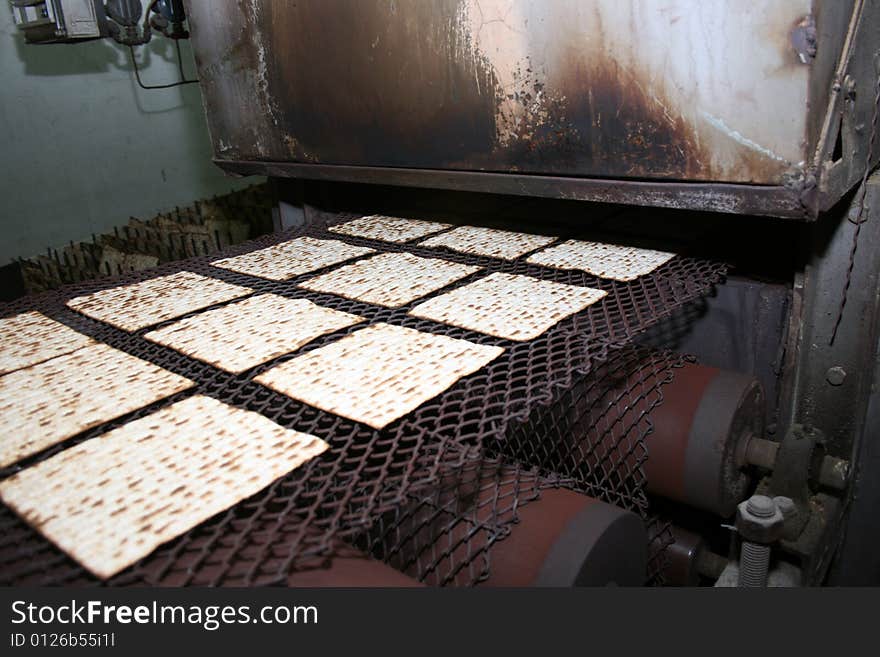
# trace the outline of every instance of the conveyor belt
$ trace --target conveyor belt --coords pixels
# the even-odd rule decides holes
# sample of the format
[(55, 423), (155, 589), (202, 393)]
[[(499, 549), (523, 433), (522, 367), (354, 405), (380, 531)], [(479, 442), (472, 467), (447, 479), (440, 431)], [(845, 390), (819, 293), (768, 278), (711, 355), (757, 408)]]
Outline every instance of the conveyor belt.
[[(455, 564), (455, 573), (469, 572), (466, 584), (486, 579), (489, 571), (488, 546), (505, 537), (520, 505), (539, 496), (541, 486), (562, 484), (645, 515), (643, 426), (615, 428), (614, 449), (595, 466), (572, 468), (545, 454), (546, 446), (559, 443), (561, 426), (546, 411), (562, 402), (575, 383), (606, 361), (637, 334), (686, 303), (709, 292), (726, 274), (722, 264), (678, 256), (651, 274), (628, 283), (605, 280), (580, 272), (555, 270), (527, 264), (521, 259), (511, 262), (348, 237), (326, 232), (327, 225), (351, 218), (345, 215), (325, 215), (322, 221), (297, 230), (265, 237), (226, 251), (223, 256), (239, 254), (301, 235), (338, 239), (384, 251), (405, 251), (484, 267), (488, 272), (501, 271), (607, 290), (609, 296), (529, 342), (513, 342), (408, 316), (408, 307), (389, 309), (299, 289), (295, 284), (316, 272), (281, 282), (268, 281), (210, 266), (217, 254), (169, 264), (150, 271), (72, 286), (0, 307), (0, 317), (34, 308), (96, 339), (197, 381), (196, 388), (96, 427), (0, 472), (0, 479), (68, 447), (193, 394), (204, 394), (265, 415), (281, 425), (317, 435), (331, 445), (327, 453), (277, 481), (260, 493), (191, 530), (109, 581), (111, 585), (141, 584), (254, 585), (281, 583), (320, 556), (330, 554), (340, 539), (368, 544), (371, 529), (395, 516), (411, 500), (434, 495), (444, 477), (464, 466), (481, 468), (486, 458), (523, 461), (526, 480), (539, 481), (528, 468), (541, 468), (543, 484), (523, 486), (492, 519), (485, 545), (475, 547), (470, 562)], [(293, 298), (306, 298), (324, 306), (364, 316), (369, 323), (385, 322), (506, 348), (500, 358), (380, 431), (310, 407), (256, 384), (252, 378), (292, 356), (282, 356), (236, 376), (143, 339), (146, 329), (131, 334), (73, 312), (63, 304), (73, 296), (182, 270), (186, 270)], [(99, 582), (4, 507), (0, 507), (0, 585), (94, 584)], [(320, 347), (354, 330), (350, 328), (317, 339), (296, 353)], [(678, 357), (660, 356), (656, 367), (672, 369)], [(390, 557), (375, 541), (370, 546), (375, 556)], [(621, 460), (615, 449), (637, 456)], [(456, 288), (474, 279), (469, 277), (455, 283)]]
[[(645, 521), (648, 532), (648, 581), (662, 583), (665, 547), (673, 541), (668, 525), (650, 514), (646, 465), (650, 449), (651, 413), (663, 400), (663, 389), (687, 360), (682, 355), (629, 346), (610, 350), (606, 357), (549, 403), (536, 406), (527, 421), (511, 421), (505, 440), (486, 443), (483, 454), (454, 471), (445, 472), (436, 486), (429, 491), (410, 494), (408, 503), (379, 519), (359, 544), (404, 572), (435, 585), (470, 585), (491, 578), (491, 548), (510, 534), (521, 506), (540, 497), (542, 491), (562, 487), (638, 512)], [(474, 488), (485, 492), (472, 502)], [(582, 437), (575, 445), (570, 437), (575, 435)], [(520, 465), (516, 468), (507, 467), (508, 462)]]

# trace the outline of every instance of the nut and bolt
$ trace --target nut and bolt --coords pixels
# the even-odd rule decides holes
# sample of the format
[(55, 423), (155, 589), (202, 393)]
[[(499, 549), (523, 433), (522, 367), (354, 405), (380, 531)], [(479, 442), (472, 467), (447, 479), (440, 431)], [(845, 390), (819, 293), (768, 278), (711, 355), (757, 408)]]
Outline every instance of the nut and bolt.
[(847, 374), (843, 367), (839, 366), (833, 366), (826, 371), (826, 379), (829, 384), (833, 386), (838, 386), (842, 385), (847, 375)]
[[(737, 510), (736, 526), (742, 538), (740, 561), (739, 585), (743, 587), (766, 587), (769, 568), (771, 545), (783, 535), (785, 516), (775, 500), (763, 495), (755, 495), (738, 505)], [(788, 508), (787, 503), (783, 503), (783, 507)]]
[(784, 529), (782, 537), (783, 540), (794, 540), (803, 528), (802, 524), (798, 522), (799, 516), (799, 511), (797, 506), (790, 497), (777, 496), (772, 499), (784, 517)]
[(773, 497), (773, 501), (782, 514), (785, 520), (797, 514), (797, 508), (794, 502), (791, 498), (782, 496)]

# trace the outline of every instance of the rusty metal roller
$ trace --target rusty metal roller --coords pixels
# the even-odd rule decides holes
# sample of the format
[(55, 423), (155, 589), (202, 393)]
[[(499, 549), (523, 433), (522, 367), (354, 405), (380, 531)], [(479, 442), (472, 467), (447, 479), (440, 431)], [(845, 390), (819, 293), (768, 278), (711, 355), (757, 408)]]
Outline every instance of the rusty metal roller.
[(760, 384), (751, 376), (696, 364), (686, 364), (674, 371), (672, 381), (661, 388), (662, 401), (649, 415), (654, 428), (647, 441), (648, 457), (645, 467), (649, 492), (724, 516), (732, 515), (738, 502), (744, 498), (750, 480), (741, 467), (740, 454), (741, 446), (752, 437), (763, 435), (764, 397)]
[(563, 489), (543, 490), (540, 499), (523, 506), (519, 511), (519, 523), (513, 526), (510, 535), (493, 546), (490, 557), (491, 568), (485, 586), (604, 586), (608, 585), (635, 586), (643, 585), (646, 579), (647, 557), (647, 534), (643, 523), (637, 515), (591, 497)]
[[(751, 376), (686, 362), (681, 366), (669, 367), (648, 350), (624, 350), (592, 376), (579, 382), (569, 400), (564, 421), (572, 441), (566, 448), (573, 459), (582, 461), (589, 466), (594, 476), (633, 482), (646, 479), (645, 487), (650, 493), (724, 516), (732, 516), (736, 504), (743, 499), (749, 482), (742, 453), (750, 438), (763, 436), (764, 396), (760, 384)], [(637, 470), (642, 462), (644, 477)]]
[[(566, 489), (546, 488), (537, 493), (546, 483), (504, 466), (479, 473), (446, 473), (443, 492), (414, 503), (393, 521), (397, 534), (409, 537), (394, 549), (407, 574), (421, 577), (430, 585), (457, 585), (456, 571), (464, 564), (473, 563), (477, 554), (482, 554), (488, 567), (488, 579), (483, 580), (483, 585), (500, 587), (553, 586), (563, 587), (616, 585), (633, 586), (645, 584), (647, 563), (647, 533), (643, 522), (636, 514)], [(509, 535), (496, 533), (500, 524), (509, 526)]]
[(346, 545), (340, 545), (331, 557), (309, 569), (298, 570), (290, 574), (287, 581), (289, 587), (341, 587), (360, 588), (383, 587), (414, 587), (423, 586), (418, 581), (401, 573), (390, 566), (378, 561), (359, 551)]
[[(600, 392), (598, 400), (590, 402), (591, 410), (573, 425), (577, 444), (586, 454), (613, 454), (616, 447), (627, 442), (617, 427), (638, 427), (647, 433), (645, 444), (647, 458), (644, 465), (647, 492), (724, 516), (732, 515), (736, 504), (744, 498), (750, 480), (743, 469), (742, 450), (749, 438), (763, 434), (764, 396), (760, 384), (751, 376), (691, 363), (676, 368), (656, 367), (652, 358), (635, 351), (622, 359), (609, 376), (614, 381)], [(611, 464), (620, 471), (634, 471), (640, 452), (634, 451)], [(575, 405), (570, 412), (580, 414)]]

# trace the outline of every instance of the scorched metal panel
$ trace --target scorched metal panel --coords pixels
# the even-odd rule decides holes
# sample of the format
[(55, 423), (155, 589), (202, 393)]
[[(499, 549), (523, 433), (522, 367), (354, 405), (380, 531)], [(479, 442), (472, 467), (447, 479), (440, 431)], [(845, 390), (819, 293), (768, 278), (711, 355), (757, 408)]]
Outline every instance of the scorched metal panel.
[(857, 0), (830, 3), (818, 0), (690, 1), (641, 2), (637, 0), (331, 0), (292, 2), (221, 0), (189, 4), (193, 39), (217, 162), (249, 162), (490, 172), (628, 180), (761, 185), (807, 189), (814, 155), (825, 133), (828, 97)]

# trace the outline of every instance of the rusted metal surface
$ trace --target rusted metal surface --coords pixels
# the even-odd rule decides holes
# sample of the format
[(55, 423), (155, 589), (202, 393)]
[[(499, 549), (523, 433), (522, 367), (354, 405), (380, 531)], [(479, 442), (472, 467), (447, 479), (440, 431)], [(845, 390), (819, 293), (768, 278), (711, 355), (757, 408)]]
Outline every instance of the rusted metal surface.
[(230, 161), (215, 159), (215, 163), (228, 172), (237, 175), (265, 175), (277, 177), (294, 177), (315, 180), (369, 183), (416, 187), (588, 201), (754, 215), (783, 217), (802, 220), (812, 218), (815, 209), (806, 205), (798, 188), (775, 186), (710, 183), (688, 183), (601, 179), (452, 170), (309, 164), (286, 162)]
[[(697, 5), (677, 0), (661, 5), (601, 0), (589, 3), (516, 0), (440, 0), (403, 4), (381, 0), (269, 3), (229, 0), (191, 8), (194, 38), (219, 157), (357, 165), (424, 167), (777, 184), (789, 168), (803, 161), (808, 67), (803, 61), (804, 31), (791, 32), (811, 14), (809, 0)], [(242, 120), (242, 99), (266, 117), (259, 127)], [(254, 93), (230, 98), (228, 86)], [(259, 129), (256, 140), (246, 132)]]
[[(761, 185), (773, 188), (765, 205), (732, 202), (718, 189), (719, 211), (813, 218), (856, 179), (838, 172), (827, 189), (821, 183), (827, 165), (818, 155), (836, 135), (826, 102), (837, 78), (841, 49), (864, 60), (880, 40), (865, 27), (876, 13), (875, 0), (802, 0), (698, 3), (676, 0), (660, 4), (625, 1), (443, 0), (403, 3), (386, 0), (327, 0), (293, 3), (268, 3), (255, 0), (220, 0), (210, 3), (189, 3), (194, 46), (217, 162), (230, 167), (246, 161), (266, 173), (268, 162), (279, 167), (273, 175), (311, 175), (283, 165), (312, 165), (337, 166), (387, 168), (504, 172), (520, 180), (529, 175)], [(711, 210), (709, 198), (673, 188), (668, 206)], [(594, 185), (571, 196), (609, 201), (616, 195)], [(850, 17), (864, 12), (866, 16), (853, 40), (846, 37)], [(658, 204), (662, 196), (644, 195), (631, 203)], [(639, 191), (615, 186), (618, 199)], [(545, 187), (545, 194), (561, 195), (560, 188)]]
[(810, 152), (810, 166), (806, 169), (805, 192), (816, 197), (807, 201), (823, 211), (830, 209), (871, 170), (880, 162), (880, 147), (871, 148), (872, 134), (876, 133), (877, 114), (880, 110), (880, 30), (876, 29), (880, 21), (880, 0), (854, 0), (852, 13), (848, 15), (845, 29), (839, 25), (844, 17), (836, 14), (837, 8), (825, 10), (831, 17), (825, 22), (834, 22), (841, 41), (840, 52), (834, 63), (835, 67), (829, 81), (820, 80), (818, 74), (812, 85), (812, 103), (822, 102), (824, 109), (816, 126), (819, 130), (815, 145)]
[[(841, 207), (811, 227), (808, 246), (809, 259), (794, 285), (794, 317), (789, 334), (783, 378), (784, 389), (780, 426), (784, 432), (798, 425), (806, 425), (821, 430), (825, 438), (823, 448), (828, 454), (851, 462), (851, 484), (839, 502), (834, 498), (822, 502), (814, 538), (818, 549), (810, 567), (805, 569), (805, 581), (815, 584), (823, 581), (828, 565), (842, 536), (835, 532), (848, 506), (857, 511), (858, 522), (876, 515), (876, 507), (870, 497), (860, 498), (860, 490), (872, 490), (863, 483), (871, 475), (868, 462), (861, 461), (877, 441), (878, 427), (870, 424), (869, 405), (877, 390), (876, 357), (880, 326), (880, 261), (877, 256), (880, 244), (880, 174), (875, 172), (864, 187), (866, 211), (857, 225), (862, 194), (856, 193), (847, 206)], [(855, 553), (854, 543), (873, 540), (870, 532), (846, 537), (845, 555)], [(847, 302), (843, 305), (845, 280), (851, 278)], [(856, 251), (851, 249), (859, 231)], [(810, 502), (817, 509), (815, 499)]]
[[(796, 424), (804, 424), (820, 428), (826, 436), (826, 448), (830, 455), (857, 463), (857, 455), (853, 452), (860, 436), (865, 430), (864, 419), (873, 383), (869, 360), (880, 339), (880, 258), (880, 173), (875, 172), (864, 189), (867, 211), (862, 218), (860, 240), (851, 265), (850, 261), (861, 197), (857, 193), (850, 205), (810, 227), (808, 261), (795, 286), (795, 313), (789, 333), (784, 374), (783, 416), (780, 422), (782, 432)], [(849, 270), (852, 283), (839, 325), (836, 320), (844, 295), (844, 285)]]

